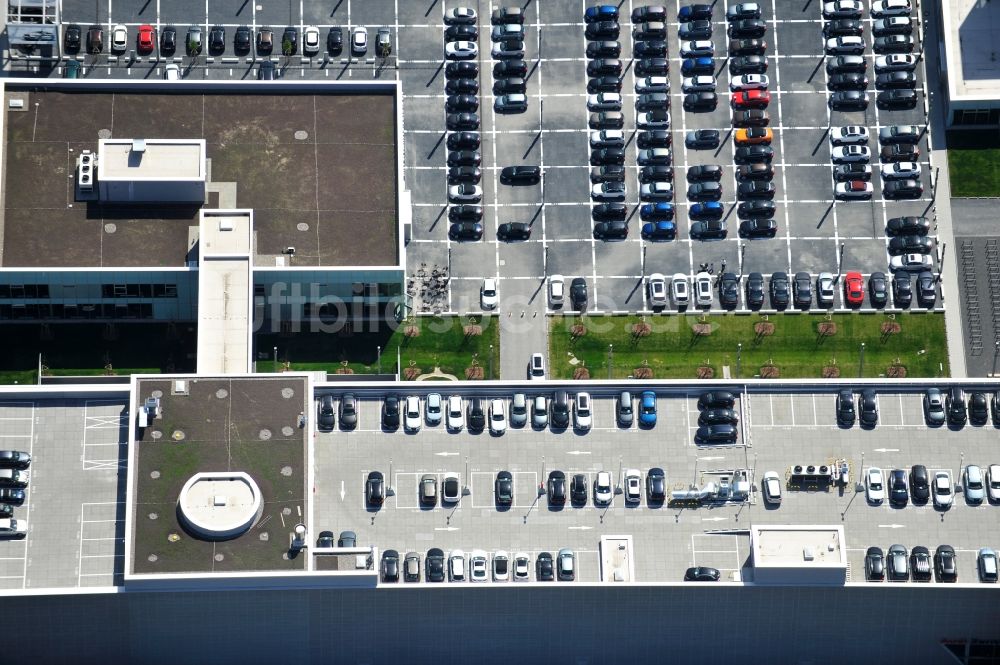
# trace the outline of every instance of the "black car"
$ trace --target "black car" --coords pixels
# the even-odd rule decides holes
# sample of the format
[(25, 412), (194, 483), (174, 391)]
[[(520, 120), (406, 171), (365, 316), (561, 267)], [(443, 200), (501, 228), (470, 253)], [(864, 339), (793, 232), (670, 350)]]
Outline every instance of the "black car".
[(224, 52), (225, 48), (225, 28), (221, 26), (214, 26), (209, 33), (208, 45), (210, 53), (218, 54)]
[(648, 470), (646, 477), (646, 495), (648, 503), (663, 503), (666, 499), (666, 491), (665, 474), (662, 468), (654, 467)]
[(461, 94), (459, 95), (452, 95), (447, 98), (446, 103), (446, 110), (449, 112), (474, 112), (478, 110), (479, 100), (475, 95)]
[(449, 221), (477, 221), (481, 220), (483, 213), (483, 207), (480, 205), (465, 204), (453, 206), (448, 210)]
[(531, 233), (531, 226), (525, 222), (501, 223), (497, 229), (497, 235), (498, 239), (506, 241), (522, 240), (526, 240), (530, 239)]
[(925, 503), (929, 500), (930, 494), (929, 477), (927, 469), (924, 465), (913, 465), (910, 471), (909, 484), (912, 500), (916, 503)]
[(894, 304), (898, 307), (904, 308), (910, 305), (912, 301), (912, 283), (909, 276), (906, 272), (900, 271), (893, 274), (892, 283)]
[(13, 488), (0, 488), (0, 502), (16, 506), (20, 506), (24, 503), (26, 496), (25, 490)]
[(773, 179), (774, 175), (774, 169), (770, 164), (764, 163), (757, 163), (737, 167), (736, 174), (737, 180), (741, 182), (750, 181), (769, 181)]
[(735, 164), (770, 163), (773, 159), (774, 155), (774, 151), (772, 147), (767, 145), (753, 145), (749, 146), (742, 146), (736, 149), (734, 155)]
[(513, 481), (512, 474), (508, 471), (501, 471), (497, 473), (495, 481), (495, 501), (498, 506), (511, 506), (513, 501)]
[(625, 153), (623, 149), (619, 148), (605, 148), (603, 149), (596, 149), (591, 151), (590, 162), (591, 166), (598, 166), (608, 164), (624, 164)]
[(827, 86), (829, 90), (864, 90), (868, 85), (868, 79), (864, 74), (858, 73), (842, 73), (829, 76), (827, 82)]
[(590, 181), (594, 184), (606, 182), (620, 182), (624, 180), (626, 171), (624, 165), (605, 165), (607, 166), (596, 167), (591, 170), (590, 177)]
[(317, 426), (322, 431), (332, 431), (335, 425), (335, 414), (334, 399), (332, 395), (328, 394), (323, 394), (318, 401), (317, 412)]
[(343, 32), (341, 27), (335, 27), (330, 28), (327, 35), (327, 50), (329, 54), (334, 56), (342, 54), (343, 44)]
[(397, 430), (400, 424), (400, 401), (398, 396), (394, 395), (388, 395), (383, 399), (381, 419), (382, 427), (387, 430)]
[(967, 411), (964, 391), (958, 387), (950, 387), (946, 394), (946, 416), (949, 425), (958, 426), (964, 425), (967, 421)]
[(323, 530), (318, 535), (316, 546), (319, 548), (331, 548), (336, 546), (335, 537), (334, 532), (327, 530)]
[(766, 22), (760, 19), (744, 19), (730, 23), (728, 30), (729, 37), (737, 39), (742, 39), (749, 38), (753, 39), (762, 38), (765, 34), (767, 29)]
[(586, 52), (586, 58), (616, 58), (620, 56), (621, 52), (621, 44), (617, 41), (596, 41), (587, 43)]
[(834, 177), (837, 182), (842, 182), (858, 180), (866, 181), (870, 181), (872, 177), (872, 170), (870, 165), (853, 162), (854, 163), (839, 164), (834, 167)]
[(173, 26), (167, 26), (162, 29), (160, 39), (160, 54), (166, 56), (171, 56), (176, 52), (177, 40), (177, 29)]
[(690, 149), (714, 149), (718, 147), (720, 142), (720, 131), (713, 129), (701, 129), (688, 132), (685, 138), (686, 147)]
[(876, 392), (872, 389), (863, 389), (860, 394), (858, 407), (860, 413), (859, 420), (862, 427), (870, 428), (876, 426), (878, 421), (878, 405)]
[(838, 392), (836, 400), (836, 414), (838, 425), (845, 427), (850, 427), (854, 425), (856, 416), (853, 392), (849, 389), (843, 389)]
[(687, 180), (691, 183), (708, 182), (706, 181), (719, 182), (721, 179), (724, 171), (722, 166), (717, 164), (711, 164), (709, 165), (700, 165), (689, 167), (687, 171)]
[(709, 582), (715, 582), (720, 580), (720, 573), (718, 569), (707, 567), (693, 567), (687, 569), (684, 576), (684, 581)]
[(341, 396), (339, 407), (339, 417), (341, 429), (352, 430), (356, 427), (358, 418), (358, 406), (356, 396), (352, 393), (346, 393)]
[(871, 305), (877, 308), (882, 308), (886, 306), (888, 302), (888, 290), (889, 292), (888, 280), (884, 272), (873, 272), (868, 281), (869, 297)]
[(478, 30), (476, 26), (466, 24), (450, 25), (444, 32), (444, 37), (446, 42), (464, 41), (470, 41), (474, 42), (478, 41)]
[(745, 128), (754, 127), (765, 127), (769, 125), (769, 115), (767, 111), (762, 109), (751, 109), (745, 110), (735, 111), (733, 115), (733, 123), (735, 127)]
[(570, 416), (569, 397), (567, 391), (561, 390), (555, 393), (551, 403), (551, 423), (554, 428), (563, 429), (569, 426)]
[(888, 491), (890, 505), (905, 506), (908, 502), (908, 492), (906, 478), (906, 471), (899, 469), (894, 469), (889, 473)]
[(482, 170), (478, 167), (462, 166), (464, 167), (453, 167), (448, 169), (448, 184), (478, 184), (481, 180), (482, 174)]
[(789, 305), (790, 297), (790, 288), (789, 279), (787, 273), (778, 271), (772, 274), (770, 279), (769, 288), (771, 304), (774, 309), (784, 309)]
[(889, 547), (887, 558), (887, 572), (889, 581), (909, 581), (909, 575), (908, 554), (905, 547), (899, 544), (895, 544)]
[(465, 221), (452, 224), (449, 229), (449, 237), (453, 240), (458, 240), (477, 241), (482, 239), (483, 231), (482, 223), (470, 221)]
[(985, 425), (989, 418), (989, 406), (987, 397), (985, 393), (976, 391), (970, 394), (968, 402), (968, 409), (970, 422), (976, 426), (980, 426)]
[(744, 219), (760, 218), (767, 219), (773, 218), (776, 211), (776, 206), (773, 201), (765, 200), (752, 200), (740, 202), (737, 208), (737, 214), (739, 218)]
[(729, 64), (730, 73), (734, 75), (740, 74), (753, 73), (762, 74), (767, 72), (768, 64), (766, 57), (762, 56), (740, 56), (732, 59)]
[(669, 108), (670, 101), (669, 100), (670, 97), (668, 93), (659, 92), (661, 93), (645, 93), (637, 96), (635, 102), (635, 107), (636, 111), (643, 111), (662, 112)]
[(712, 92), (700, 92), (686, 94), (683, 99), (683, 106), (684, 110), (693, 112), (706, 111), (712, 111), (716, 109), (718, 102), (718, 97), (716, 93)]
[(554, 575), (553, 556), (548, 552), (541, 552), (537, 555), (536, 562), (536, 581), (554, 581)]
[(921, 197), (923, 193), (923, 188), (919, 181), (914, 179), (907, 179), (903, 180), (895, 180), (884, 183), (883, 188), (883, 196), (887, 199), (916, 199)]
[(500, 173), (500, 180), (502, 184), (519, 185), (534, 185), (541, 181), (541, 169), (537, 166), (532, 166), (522, 165), (520, 166), (508, 166), (503, 168)]
[(747, 307), (753, 310), (759, 309), (763, 306), (765, 295), (764, 278), (762, 274), (758, 272), (751, 272), (747, 278), (745, 292)]
[(699, 416), (698, 425), (730, 424), (735, 425), (738, 421), (738, 417), (733, 409), (719, 408), (715, 408), (702, 411)]
[[(694, 4), (681, 7), (677, 18), (682, 21), (703, 20), (711, 20), (712, 16), (712, 4)], [(657, 20), (662, 21), (662, 19), (642, 18), (645, 21)]]
[(466, 417), (468, 430), (475, 432), (480, 432), (486, 427), (486, 410), (484, 397), (473, 397), (468, 400), (467, 412)]
[(706, 40), (711, 39), (712, 33), (712, 24), (710, 20), (694, 20), (681, 22), (679, 28), (679, 38), (683, 40)]
[(917, 295), (918, 301), (921, 306), (929, 309), (934, 307), (937, 295), (936, 288), (936, 281), (932, 272), (928, 271), (923, 271), (918, 274), (916, 281), (917, 285)]
[(769, 181), (749, 180), (750, 181), (740, 182), (737, 187), (737, 196), (738, 200), (762, 199), (766, 199), (770, 200), (774, 197), (776, 189), (774, 183)]
[(904, 35), (889, 35), (876, 38), (872, 44), (873, 51), (877, 54), (902, 53), (911, 53), (914, 46), (912, 39), (908, 36)]
[(909, 144), (892, 144), (890, 145), (883, 145), (880, 151), (880, 157), (883, 162), (918, 161), (919, 155), (919, 147)]
[(748, 238), (770, 238), (775, 237), (777, 230), (777, 224), (773, 219), (759, 218), (750, 218), (742, 221), (739, 226), (739, 233), (741, 237)]
[(428, 550), (425, 560), (425, 578), (427, 582), (434, 582), (436, 583), (443, 582), (445, 578), (445, 559), (444, 552), (438, 548), (432, 548)]
[(695, 434), (695, 442), (699, 444), (734, 444), (738, 436), (738, 431), (735, 426), (727, 424), (721, 424), (719, 425), (711, 425), (699, 427)]
[(619, 220), (613, 221), (598, 222), (594, 226), (593, 233), (595, 238), (601, 240), (623, 240), (627, 238), (628, 234), (628, 225), (626, 221)]
[(589, 40), (617, 40), (620, 32), (619, 24), (615, 21), (599, 21), (586, 24), (585, 37)]
[(840, 36), (860, 36), (863, 32), (863, 28), (860, 20), (852, 19), (838, 19), (829, 21), (824, 24), (823, 33), (826, 38), (830, 38)]
[(865, 576), (868, 581), (882, 581), (885, 577), (885, 560), (882, 548), (876, 547), (869, 547), (866, 552), (865, 559)]
[(570, 299), (574, 310), (581, 311), (586, 310), (588, 302), (588, 289), (586, 280), (580, 276), (571, 280), (570, 291)]
[(477, 132), (455, 132), (448, 135), (447, 146), (448, 150), (477, 150), (480, 146), (480, 134)]
[(868, 105), (868, 99), (866, 95), (863, 91), (855, 90), (844, 90), (832, 93), (829, 97), (829, 104), (832, 109), (837, 110), (865, 110)]
[(718, 201), (722, 198), (723, 189), (721, 183), (712, 181), (705, 181), (703, 182), (693, 183), (688, 186), (687, 193), (687, 198), (692, 201)]
[(849, 72), (865, 73), (867, 71), (868, 63), (866, 59), (862, 56), (848, 55), (843, 55), (829, 58), (827, 62), (826, 70), (828, 74), (844, 73)]
[(698, 240), (721, 239), (726, 238), (728, 233), (726, 223), (720, 220), (705, 220), (695, 222), (690, 225), (689, 232), (690, 238)]
[(666, 41), (660, 40), (643, 40), (635, 43), (633, 50), (633, 56), (640, 59), (645, 58), (661, 58), (666, 57), (667, 47)]
[(634, 72), (636, 76), (665, 75), (669, 72), (669, 61), (665, 58), (655, 57), (643, 58), (636, 61)]
[(592, 212), (592, 218), (596, 221), (612, 221), (625, 220), (627, 215), (627, 206), (622, 203), (602, 203), (593, 207)]
[(68, 53), (77, 53), (80, 49), (82, 37), (82, 28), (77, 24), (71, 24), (65, 27), (63, 34), (63, 42), (64, 50)]
[(728, 51), (730, 56), (761, 55), (765, 55), (767, 46), (766, 42), (760, 39), (732, 39), (729, 43)]
[(665, 6), (642, 6), (633, 9), (631, 15), (631, 22), (636, 23), (654, 21), (664, 22), (667, 18), (667, 12)]
[(383, 552), (381, 562), (381, 572), (382, 582), (387, 583), (394, 583), (399, 581), (399, 556), (398, 551), (392, 549), (388, 549)]
[(719, 283), (719, 294), (720, 304), (727, 309), (733, 309), (738, 305), (739, 285), (739, 281), (736, 274), (731, 272), (722, 273)]
[(668, 130), (651, 130), (649, 131), (639, 131), (636, 140), (637, 147), (641, 149), (661, 147), (671, 147), (671, 132)]
[(737, 399), (733, 393), (726, 391), (713, 391), (702, 393), (699, 397), (697, 405), (698, 409), (701, 410), (717, 408), (732, 409)]
[(875, 81), (876, 90), (895, 89), (914, 89), (916, 85), (916, 78), (913, 72), (901, 71), (896, 71), (877, 75)]
[(932, 560), (928, 548), (921, 546), (916, 546), (911, 550), (910, 561), (910, 565), (912, 573), (913, 581), (930, 582), (932, 575)]
[(383, 505), (385, 497), (385, 488), (384, 475), (378, 471), (372, 471), (368, 473), (365, 489), (366, 502), (370, 506)]
[(806, 272), (797, 272), (794, 277), (794, 303), (797, 307), (805, 309), (810, 307), (812, 302), (812, 280), (810, 274)]
[(588, 61), (586, 70), (588, 76), (593, 77), (598, 76), (613, 75), (618, 76), (621, 74), (623, 67), (621, 60), (614, 58), (599, 58)]
[(906, 110), (915, 108), (917, 103), (917, 94), (915, 90), (903, 89), (894, 89), (877, 93), (876, 103), (879, 108), (887, 110), (899, 109), (900, 110)]
[(886, 225), (886, 231), (888, 236), (915, 235), (927, 235), (930, 230), (931, 224), (930, 220), (925, 217), (917, 216), (907, 216), (905, 217), (896, 217), (889, 219)]
[(952, 583), (957, 581), (957, 559), (955, 551), (953, 547), (949, 545), (941, 545), (936, 548), (934, 556), (934, 568), (938, 582), (943, 582)]
[(639, 174), (639, 182), (644, 184), (652, 182), (673, 181), (673, 171), (672, 167), (664, 165), (648, 165), (641, 168)]
[(927, 254), (933, 251), (934, 243), (932, 239), (926, 236), (914, 235), (904, 235), (891, 238), (888, 245), (888, 252), (892, 255), (897, 255), (911, 253)]
[(518, 77), (525, 78), (528, 70), (526, 63), (521, 59), (508, 59), (494, 65), (493, 72), (495, 78), (512, 77)]
[(477, 94), (479, 90), (479, 84), (477, 80), (473, 78), (462, 78), (447, 80), (445, 91), (447, 95)]
[(572, 478), (570, 486), (570, 496), (571, 502), (575, 505), (579, 505), (586, 504), (588, 499), (588, 479), (586, 475), (582, 474), (575, 474)]
[(449, 167), (458, 166), (480, 166), (481, 162), (481, 153), (478, 151), (453, 151), (448, 153), (447, 164)]
[(247, 26), (239, 26), (236, 30), (234, 38), (234, 49), (237, 54), (242, 54), (249, 53), (252, 45), (253, 37), (251, 29)]
[(589, 93), (604, 92), (620, 92), (622, 80), (615, 76), (604, 76), (588, 79), (587, 89)]
[(454, 131), (463, 130), (478, 130), (480, 126), (480, 120), (478, 115), (474, 113), (452, 113), (447, 115), (446, 121), (448, 130)]
[(549, 473), (547, 484), (547, 489), (548, 501), (550, 505), (563, 505), (566, 501), (566, 478), (565, 473), (559, 470), (554, 470)]

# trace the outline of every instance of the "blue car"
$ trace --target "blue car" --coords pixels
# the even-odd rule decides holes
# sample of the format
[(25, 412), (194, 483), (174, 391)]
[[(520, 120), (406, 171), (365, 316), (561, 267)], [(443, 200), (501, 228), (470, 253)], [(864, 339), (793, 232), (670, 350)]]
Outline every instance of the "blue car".
[(672, 220), (674, 216), (674, 212), (672, 204), (667, 202), (660, 202), (641, 205), (640, 210), (640, 218), (645, 221), (652, 220)]
[(602, 21), (617, 21), (619, 17), (619, 11), (617, 7), (610, 5), (599, 5), (601, 6), (590, 7), (586, 9), (584, 17), (587, 23)]
[(656, 393), (652, 391), (645, 391), (641, 394), (640, 405), (640, 411), (639, 420), (641, 426), (648, 427), (655, 426), (657, 418), (657, 412)]
[(721, 219), (724, 213), (724, 205), (716, 201), (697, 203), (692, 205), (689, 211), (689, 216), (691, 219), (704, 220), (717, 220)]
[(715, 70), (715, 65), (713, 57), (704, 56), (685, 59), (680, 70), (683, 76), (691, 76), (703, 74), (714, 74)]
[(649, 222), (643, 225), (641, 233), (643, 239), (654, 241), (668, 241), (676, 239), (676, 226), (673, 221), (662, 220), (654, 222)]

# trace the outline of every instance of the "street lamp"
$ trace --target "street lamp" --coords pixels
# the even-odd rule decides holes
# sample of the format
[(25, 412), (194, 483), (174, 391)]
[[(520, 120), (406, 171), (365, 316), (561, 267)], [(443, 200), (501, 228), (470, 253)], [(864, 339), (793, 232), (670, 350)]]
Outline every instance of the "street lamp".
[(865, 342), (861, 342), (860, 347), (859, 375), (859, 378), (863, 376), (864, 357), (865, 347)]
[(273, 348), (273, 355), (274, 371), (277, 372), (278, 362), (278, 347), (275, 345)]
[(738, 378), (740, 377), (741, 359), (742, 343), (740, 342), (737, 346), (736, 369), (736, 377)]
[(609, 343), (608, 352), (608, 377), (609, 381), (612, 377), (613, 357), (613, 344)]
[(489, 350), (490, 348), (489, 359), (489, 379), (493, 380), (493, 354), (494, 346), (490, 343)]
[(838, 266), (837, 281), (839, 282), (842, 273), (842, 269), (843, 257), (846, 243), (842, 242), (840, 244), (839, 251)]
[(739, 275), (740, 279), (742, 279), (744, 268), (745, 255), (746, 247), (746, 243), (740, 243), (740, 271)]
[(379, 344), (377, 347), (377, 370), (378, 374), (381, 374), (381, 347)]
[(996, 367), (997, 363), (998, 355), (1000, 355), (1000, 338), (995, 341), (995, 353), (994, 353), (992, 369), (991, 376), (996, 376)]

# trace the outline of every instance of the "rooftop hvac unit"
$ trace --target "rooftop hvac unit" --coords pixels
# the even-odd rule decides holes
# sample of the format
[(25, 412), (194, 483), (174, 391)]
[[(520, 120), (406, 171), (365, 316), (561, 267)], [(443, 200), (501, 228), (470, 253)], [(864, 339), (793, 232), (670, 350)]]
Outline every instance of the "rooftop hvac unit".
[(137, 153), (144, 153), (146, 149), (146, 143), (145, 139), (132, 139), (132, 152)]
[(94, 183), (93, 180), (94, 155), (88, 151), (83, 151), (77, 159), (77, 183), (81, 192), (92, 192)]

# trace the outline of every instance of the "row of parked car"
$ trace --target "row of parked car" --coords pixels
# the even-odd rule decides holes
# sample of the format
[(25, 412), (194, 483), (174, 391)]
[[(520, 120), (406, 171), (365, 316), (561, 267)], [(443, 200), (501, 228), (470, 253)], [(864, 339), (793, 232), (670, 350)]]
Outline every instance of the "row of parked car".
[[(883, 164), (880, 169), (883, 197), (889, 199), (915, 199), (923, 195), (923, 188), (920, 179), (922, 169), (919, 163), (920, 151), (917, 145), (922, 135), (921, 129), (914, 125), (894, 125), (880, 129), (878, 139), (881, 146), (879, 156)], [(835, 198), (842, 200), (870, 199), (873, 194), (871, 161), (872, 153), (868, 146), (869, 136), (867, 128), (860, 126), (845, 126), (832, 129), (830, 133), (831, 159), (834, 165), (835, 187)]]
[[(941, 426), (946, 424), (954, 428), (962, 428), (968, 421), (977, 426), (984, 426), (991, 418), (995, 427), (1000, 427), (1000, 391), (996, 391), (990, 396), (984, 391), (972, 391), (967, 398), (965, 390), (960, 387), (952, 387), (944, 391), (935, 387), (927, 388), (923, 397), (923, 409), (926, 422), (931, 426)], [(851, 427), (855, 424), (854, 392), (849, 389), (842, 389), (838, 394), (836, 400), (836, 415), (838, 424), (844, 427)], [(857, 409), (862, 412), (861, 425), (872, 426), (877, 424), (878, 412), (876, 391), (869, 388), (861, 391)], [(864, 417), (867, 410), (868, 418)]]
[[(867, 549), (865, 557), (865, 576), (867, 581), (908, 582), (912, 577), (913, 581), (928, 582), (934, 577), (937, 582), (953, 583), (958, 581), (957, 553), (951, 545), (941, 545), (937, 547), (932, 559), (929, 549), (923, 546), (915, 546), (909, 553), (906, 547), (900, 544), (892, 544), (885, 553), (880, 547), (874, 546)], [(996, 551), (990, 548), (981, 548), (977, 553), (977, 570), (980, 582), (989, 583), (996, 583), (998, 579), (998, 560)]]
[[(499, 550), (491, 554), (479, 549), (471, 550), (468, 555), (461, 549), (451, 550), (447, 555), (439, 548), (429, 548), (422, 567), (420, 553), (407, 552), (401, 563), (399, 552), (390, 548), (382, 553), (380, 566), (380, 578), (382, 583), (396, 583), (401, 580), (408, 583), (428, 582), (432, 583), (453, 582), (522, 582), (531, 580), (531, 556), (525, 552), (517, 552), (512, 557), (507, 551)], [(535, 558), (535, 580), (541, 582), (558, 580), (570, 582), (576, 579), (576, 555), (569, 547), (558, 550), (555, 557), (549, 552), (539, 552)]]
[[(895, 469), (886, 474), (880, 468), (872, 467), (866, 470), (864, 482), (867, 502), (874, 505), (880, 505), (888, 498), (889, 504), (898, 507), (906, 507), (912, 493), (914, 503), (926, 503), (930, 492), (933, 497), (933, 502), (936, 507), (942, 509), (950, 508), (954, 502), (954, 490), (950, 472), (942, 470), (935, 472), (933, 478), (929, 480), (926, 468), (921, 465), (912, 467), (908, 480), (907, 473), (902, 469)], [(1000, 503), (1000, 465), (990, 465), (986, 473), (977, 465), (967, 465), (962, 472), (962, 487), (966, 502), (970, 505), (981, 505), (987, 498), (990, 504)]]
[(26, 536), (28, 525), (26, 520), (14, 517), (14, 511), (16, 507), (23, 505), (25, 498), (25, 491), (28, 485), (31, 460), (29, 453), (23, 451), (9, 450), (0, 450), (0, 539), (22, 539)]

